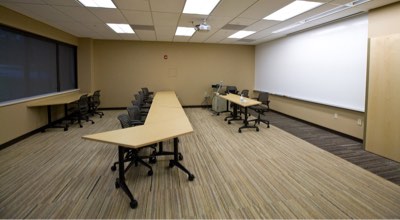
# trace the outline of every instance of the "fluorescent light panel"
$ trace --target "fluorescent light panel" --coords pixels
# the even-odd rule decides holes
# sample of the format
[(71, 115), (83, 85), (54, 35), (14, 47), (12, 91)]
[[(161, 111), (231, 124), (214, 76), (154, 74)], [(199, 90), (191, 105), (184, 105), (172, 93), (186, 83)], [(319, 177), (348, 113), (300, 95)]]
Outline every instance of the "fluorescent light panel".
[(117, 33), (121, 33), (134, 34), (134, 32), (130, 25), (128, 24), (119, 24), (111, 23), (107, 23), (107, 25), (111, 28)]
[(318, 2), (304, 1), (297, 0), (299, 1), (295, 1), (288, 5), (271, 14), (264, 18), (266, 20), (272, 20), (283, 21), (293, 17), (310, 10), (322, 4), (323, 3)]
[(109, 8), (116, 8), (116, 7), (112, 1), (113, 0), (79, 0), (84, 6), (88, 7), (92, 7)]
[(215, 7), (219, 2), (221, 0), (186, 0), (185, 7), (184, 5), (183, 13), (188, 14), (192, 14), (209, 15)]
[(255, 33), (255, 31), (239, 31), (234, 34), (228, 37), (229, 38), (235, 38), (240, 39), (248, 36)]
[(344, 10), (370, 1), (371, 0), (354, 0), (352, 2), (338, 6), (334, 8), (318, 14), (310, 17), (302, 21), (297, 22), (293, 24), (277, 30), (272, 32), (273, 34), (278, 33), (294, 28), (303, 24), (317, 20), (336, 13), (340, 12)]
[(178, 36), (192, 36), (194, 34), (195, 30), (193, 27), (177, 27), (177, 29), (175, 35)]

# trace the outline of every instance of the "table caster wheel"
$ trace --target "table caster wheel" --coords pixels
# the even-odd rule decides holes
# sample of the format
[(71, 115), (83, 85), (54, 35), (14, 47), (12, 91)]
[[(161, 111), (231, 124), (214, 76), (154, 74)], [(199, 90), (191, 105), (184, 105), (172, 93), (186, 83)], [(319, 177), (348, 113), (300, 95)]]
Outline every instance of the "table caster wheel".
[(241, 133), (241, 129), (239, 129), (238, 132)]
[(178, 158), (179, 160), (183, 160), (183, 155), (181, 154), (179, 154)]
[(148, 176), (152, 176), (153, 175), (153, 171), (151, 170), (149, 170), (147, 174)]
[(157, 160), (156, 157), (152, 157), (150, 158), (149, 159), (149, 163), (154, 164), (158, 161)]
[(112, 167), (111, 165), (111, 170), (114, 171), (116, 171), (116, 166), (114, 164)]
[(115, 184), (115, 188), (117, 188), (117, 190), (120, 186), (118, 181), (116, 181)]
[(130, 202), (130, 206), (133, 210), (134, 209), (138, 206), (138, 202), (135, 200), (134, 200)]
[(230, 120), (229, 122), (228, 120), (228, 124), (231, 124)]
[(191, 181), (193, 181), (195, 177), (193, 174), (189, 174), (188, 180)]
[(259, 130), (259, 128), (256, 128), (257, 133)]

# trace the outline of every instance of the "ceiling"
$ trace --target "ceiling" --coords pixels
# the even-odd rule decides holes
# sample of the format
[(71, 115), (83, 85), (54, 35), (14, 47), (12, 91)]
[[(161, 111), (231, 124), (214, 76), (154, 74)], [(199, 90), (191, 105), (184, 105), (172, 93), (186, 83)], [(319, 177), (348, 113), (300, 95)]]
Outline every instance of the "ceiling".
[[(182, 12), (186, 0), (112, 0), (118, 9), (94, 8), (86, 8), (75, 0), (0, 0), (0, 5), (64, 31), (78, 37), (98, 39), (154, 41), (179, 42), (210, 43), (255, 45), (331, 21), (355, 14), (360, 13), (395, 2), (400, 0), (373, 0), (311, 22), (306, 23), (289, 30), (276, 34), (272, 32), (344, 4), (355, 0), (312, 0), (325, 3), (309, 11), (282, 22), (263, 20), (264, 17), (294, 1), (292, 0), (221, 0), (209, 16), (202, 15), (184, 14)], [(202, 22), (203, 19), (207, 19), (207, 23), (212, 26), (210, 32), (196, 32), (192, 37), (175, 36), (176, 26), (191, 27)], [(134, 28), (135, 34), (118, 34), (108, 27), (105, 23), (128, 23)], [(239, 30), (257, 31), (244, 39), (232, 39), (227, 37)]]

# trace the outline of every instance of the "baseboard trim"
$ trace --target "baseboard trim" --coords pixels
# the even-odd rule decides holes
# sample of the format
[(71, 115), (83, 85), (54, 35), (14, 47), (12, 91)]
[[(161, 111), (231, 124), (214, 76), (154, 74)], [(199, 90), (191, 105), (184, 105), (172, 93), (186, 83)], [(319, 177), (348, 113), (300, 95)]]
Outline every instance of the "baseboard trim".
[(185, 106), (181, 106), (184, 108), (211, 108), (211, 105), (187, 105)]
[(289, 115), (286, 114), (272, 109), (269, 110), (275, 113), (279, 114), (292, 119), (305, 123), (311, 126), (317, 127), (324, 130), (343, 136), (358, 142), (363, 143), (363, 140), (359, 138), (343, 133), (326, 127), (310, 122), (293, 116)]

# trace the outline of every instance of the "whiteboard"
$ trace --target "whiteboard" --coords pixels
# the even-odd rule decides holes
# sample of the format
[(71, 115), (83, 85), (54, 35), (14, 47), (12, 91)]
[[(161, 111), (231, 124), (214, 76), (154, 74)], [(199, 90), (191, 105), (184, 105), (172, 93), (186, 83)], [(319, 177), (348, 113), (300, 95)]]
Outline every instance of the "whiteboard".
[(265, 91), (273, 94), (352, 110), (364, 112), (365, 108), (366, 81), (367, 65), (368, 39), (368, 20), (367, 15), (362, 15), (324, 26), (304, 32), (255, 46), (255, 89), (261, 91)]

